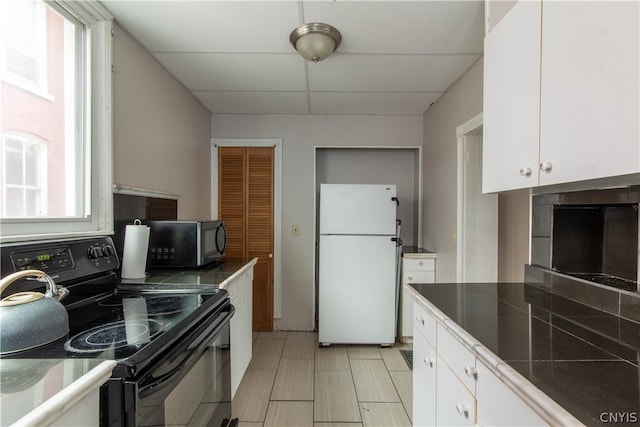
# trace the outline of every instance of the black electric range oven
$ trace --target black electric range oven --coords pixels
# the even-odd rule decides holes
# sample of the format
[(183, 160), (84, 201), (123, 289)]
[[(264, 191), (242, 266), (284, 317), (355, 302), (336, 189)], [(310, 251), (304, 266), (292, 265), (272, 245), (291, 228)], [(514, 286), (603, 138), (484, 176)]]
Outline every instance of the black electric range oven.
[[(178, 285), (172, 290), (149, 291), (142, 285), (136, 290), (119, 288), (117, 272), (119, 262), (110, 237), (95, 238), (31, 244), (3, 245), (0, 249), (1, 277), (22, 269), (36, 269), (44, 271), (58, 284), (69, 289), (69, 295), (61, 301), (68, 311), (70, 328), (69, 336), (37, 348), (4, 355), (0, 357), (56, 359), (61, 358), (92, 358), (118, 361), (110, 379), (100, 390), (100, 426), (162, 426), (166, 425), (231, 426), (237, 424), (237, 419), (231, 420), (230, 353), (229, 321), (234, 312), (227, 291), (213, 287), (205, 291)], [(38, 288), (40, 282), (25, 280), (9, 287), (5, 294)]]

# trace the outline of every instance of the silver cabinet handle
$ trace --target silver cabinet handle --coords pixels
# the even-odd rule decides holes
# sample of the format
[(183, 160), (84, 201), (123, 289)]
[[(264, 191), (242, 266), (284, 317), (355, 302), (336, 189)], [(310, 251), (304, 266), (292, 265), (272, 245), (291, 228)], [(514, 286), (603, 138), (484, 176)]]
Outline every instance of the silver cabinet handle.
[(532, 173), (532, 169), (528, 167), (520, 169), (520, 174), (525, 177), (529, 177)]
[(431, 366), (429, 367), (433, 367), (434, 363), (433, 358), (432, 360), (429, 356), (425, 356), (424, 359), (425, 364)]
[(472, 377), (473, 378), (477, 377), (477, 369), (474, 367), (467, 365), (465, 365), (464, 370), (465, 373), (468, 377)]
[(540, 171), (549, 172), (552, 170), (552, 163), (549, 162), (539, 163), (539, 169)]
[(469, 410), (467, 404), (463, 403), (459, 403), (456, 405), (456, 409), (459, 414), (462, 415), (466, 418), (470, 417), (469, 416)]

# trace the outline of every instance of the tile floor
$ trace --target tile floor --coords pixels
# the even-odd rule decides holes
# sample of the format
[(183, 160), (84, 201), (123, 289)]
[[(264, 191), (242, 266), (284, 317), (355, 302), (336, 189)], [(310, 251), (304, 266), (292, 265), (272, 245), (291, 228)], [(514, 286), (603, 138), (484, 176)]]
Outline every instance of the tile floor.
[(392, 347), (340, 345), (319, 348), (317, 333), (305, 332), (254, 333), (253, 358), (232, 402), (233, 416), (239, 418), (241, 427), (287, 427), (330, 427), (411, 426), (412, 406), (412, 372), (400, 354), (399, 349), (409, 349), (411, 345), (397, 344)]

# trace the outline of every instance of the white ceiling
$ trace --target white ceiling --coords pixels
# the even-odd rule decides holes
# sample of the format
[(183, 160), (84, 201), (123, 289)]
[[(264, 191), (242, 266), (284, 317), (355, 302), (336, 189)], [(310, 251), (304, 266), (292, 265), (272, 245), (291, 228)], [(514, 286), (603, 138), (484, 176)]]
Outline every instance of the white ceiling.
[[(100, 0), (120, 25), (143, 45), (213, 113), (284, 114), (365, 114), (420, 115), (451, 85), (464, 74), (482, 53), (484, 32), (484, 1), (444, 1), (296, 0), (280, 1), (142, 1)], [(332, 56), (316, 64), (308, 62), (297, 54), (289, 42), (289, 33), (304, 22), (323, 22), (335, 26), (343, 36), (343, 42)]]

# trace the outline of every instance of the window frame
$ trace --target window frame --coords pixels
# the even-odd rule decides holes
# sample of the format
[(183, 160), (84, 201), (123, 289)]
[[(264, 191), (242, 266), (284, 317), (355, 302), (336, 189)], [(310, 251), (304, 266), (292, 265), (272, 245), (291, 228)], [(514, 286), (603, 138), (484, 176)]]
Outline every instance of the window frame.
[(85, 190), (85, 204), (88, 209), (89, 214), (82, 218), (40, 218), (18, 219), (2, 218), (0, 226), (0, 243), (86, 237), (113, 234), (113, 199), (112, 194), (113, 182), (112, 127), (112, 50), (113, 18), (99, 2), (85, 0), (76, 2), (58, 1), (45, 1), (58, 10), (62, 9), (86, 26), (85, 36), (87, 57), (85, 73), (87, 80), (84, 85), (85, 93), (83, 97), (85, 130), (83, 137), (90, 143), (85, 144), (84, 161), (90, 163), (91, 170), (88, 186)]

